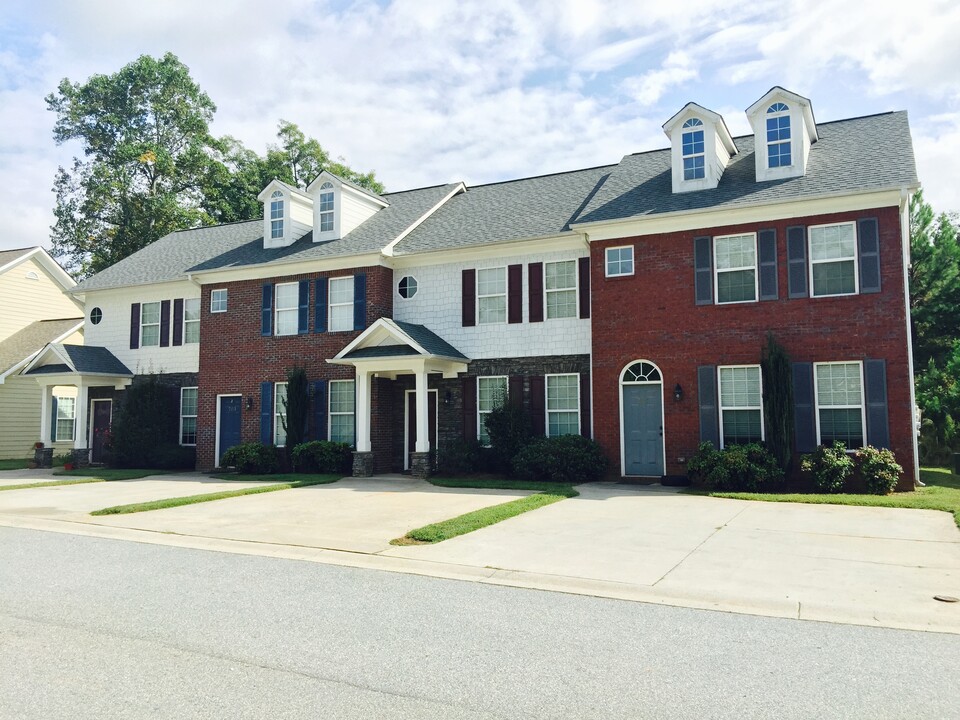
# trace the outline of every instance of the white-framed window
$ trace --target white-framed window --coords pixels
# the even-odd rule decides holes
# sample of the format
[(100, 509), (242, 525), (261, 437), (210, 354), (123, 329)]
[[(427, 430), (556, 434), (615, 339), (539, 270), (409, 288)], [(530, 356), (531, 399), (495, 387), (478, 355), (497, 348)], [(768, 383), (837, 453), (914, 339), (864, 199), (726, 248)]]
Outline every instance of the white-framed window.
[(328, 304), (328, 330), (332, 332), (341, 331), (350, 331), (354, 329), (354, 280), (353, 276), (330, 279), (329, 283)]
[(297, 334), (299, 325), (299, 282), (275, 284), (275, 335), (280, 336)]
[(320, 187), (317, 199), (318, 206), (319, 232), (328, 232), (334, 230), (334, 206), (335, 195), (333, 183), (325, 182)]
[(493, 410), (502, 406), (506, 400), (508, 389), (508, 381), (507, 376), (486, 376), (477, 378), (477, 416), (478, 441), (485, 446), (489, 446), (490, 438), (486, 426), (486, 418)]
[(185, 445), (192, 446), (196, 445), (197, 435), (198, 395), (198, 387), (181, 387), (180, 414), (180, 444)]
[(715, 237), (714, 241), (715, 293), (716, 304), (748, 302), (756, 301), (758, 296), (757, 249), (757, 237), (755, 233), (748, 233), (739, 235)]
[(718, 374), (720, 405), (720, 432), (721, 448), (733, 444), (742, 444), (764, 441), (764, 430), (762, 408), (762, 391), (761, 370), (759, 364), (748, 366), (723, 366), (718, 368)]
[(506, 267), (481, 269), (477, 271), (477, 298), (478, 324), (506, 323), (507, 296)]
[(549, 262), (544, 264), (546, 302), (546, 318), (550, 319), (576, 317), (578, 309), (577, 284), (577, 263), (574, 259), (569, 261)]
[(690, 118), (681, 126), (684, 130), (681, 137), (684, 180), (693, 180), (705, 178), (705, 147), (703, 123), (699, 118)]
[(553, 437), (572, 434), (580, 434), (580, 400), (579, 396), (580, 384), (580, 378), (578, 374), (546, 375), (547, 437)]
[(160, 340), (160, 326), (161, 302), (152, 302), (141, 304), (140, 329), (140, 347), (159, 346)]
[(863, 447), (866, 435), (862, 367), (862, 363), (858, 362), (814, 363), (815, 400), (816, 398), (818, 444), (831, 445), (836, 441), (842, 441), (848, 449)]
[(408, 275), (401, 278), (398, 285), (398, 293), (402, 299), (410, 299), (414, 297), (418, 290), (418, 282), (416, 277)]
[(791, 134), (790, 119), (787, 105), (781, 102), (777, 102), (768, 107), (767, 111), (766, 126), (767, 136), (766, 140), (768, 164), (768, 168), (787, 167), (792, 164), (791, 149)]
[(284, 232), (284, 223), (283, 219), (284, 213), (284, 206), (283, 193), (276, 189), (271, 196), (270, 208), (271, 230), (271, 239), (283, 238)]
[(613, 277), (634, 275), (634, 250), (633, 246), (624, 246), (622, 247), (607, 248), (605, 252), (605, 269), (606, 277)]
[(284, 447), (286, 443), (287, 434), (285, 426), (287, 413), (286, 401), (287, 395), (287, 382), (279, 382), (274, 384), (274, 445), (278, 447)]
[(816, 297), (825, 297), (858, 293), (857, 242), (855, 222), (846, 222), (826, 225), (812, 226), (808, 229), (809, 237), (810, 278), (811, 296)]
[(183, 341), (185, 344), (198, 343), (200, 339), (200, 298), (184, 299), (183, 310)]
[(90, 320), (93, 325), (98, 325), (102, 321), (103, 315), (102, 309), (99, 307), (93, 307), (90, 312)]
[(56, 436), (52, 439), (56, 442), (69, 441), (74, 441), (75, 435), (76, 398), (57, 396)]
[(214, 289), (211, 292), (210, 313), (222, 313), (227, 311), (228, 292), (226, 288)]
[(346, 443), (352, 446), (355, 442), (355, 380), (332, 380), (329, 384), (329, 413), (328, 432), (330, 441)]

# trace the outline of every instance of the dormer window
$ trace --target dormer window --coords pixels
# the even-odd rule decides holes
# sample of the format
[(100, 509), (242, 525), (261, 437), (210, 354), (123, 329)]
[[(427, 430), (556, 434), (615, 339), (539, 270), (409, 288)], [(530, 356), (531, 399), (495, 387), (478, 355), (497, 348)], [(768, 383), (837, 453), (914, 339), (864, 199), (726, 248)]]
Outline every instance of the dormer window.
[(333, 184), (330, 182), (325, 182), (320, 186), (317, 198), (318, 206), (319, 232), (328, 232), (334, 230), (334, 203), (335, 197)]
[(766, 126), (768, 164), (769, 168), (786, 167), (792, 165), (791, 154), (791, 133), (789, 107), (781, 102), (776, 102), (768, 107), (767, 111)]
[(746, 112), (754, 133), (754, 152), (756, 180), (760, 182), (800, 177), (806, 174), (811, 146), (819, 139), (810, 100), (776, 85), (749, 107)]
[(705, 149), (703, 123), (699, 118), (691, 118), (683, 123), (682, 146), (684, 180), (690, 180), (701, 179), (705, 177)]
[(282, 239), (284, 234), (283, 221), (284, 206), (283, 193), (278, 190), (272, 193), (270, 204), (271, 234), (271, 239)]

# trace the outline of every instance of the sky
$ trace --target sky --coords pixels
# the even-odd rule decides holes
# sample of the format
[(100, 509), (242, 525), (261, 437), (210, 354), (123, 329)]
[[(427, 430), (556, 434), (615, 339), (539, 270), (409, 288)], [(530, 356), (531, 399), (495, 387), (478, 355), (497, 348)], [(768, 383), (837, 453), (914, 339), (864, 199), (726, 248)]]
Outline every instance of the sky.
[(460, 180), (470, 185), (614, 163), (627, 154), (668, 146), (661, 125), (690, 100), (721, 113), (734, 136), (750, 132), (744, 110), (776, 84), (810, 98), (818, 122), (907, 109), (923, 194), (936, 211), (960, 212), (960, 2), (875, 0), (871, 3), (777, 0), (672, 2), (640, 0), (277, 0), (271, 3), (249, 0), (34, 0), (0, 7), (0, 187), (0, 249), (48, 244), (55, 200), (51, 190), (56, 170), (83, 151), (75, 142), (57, 146), (51, 134), (55, 118), (43, 99), (65, 78), (81, 83), (94, 74), (112, 74), (141, 55), (176, 54), (217, 106), (212, 133), (233, 136), (261, 154), (275, 140), (278, 120), (290, 120), (357, 171), (374, 171), (390, 192)]

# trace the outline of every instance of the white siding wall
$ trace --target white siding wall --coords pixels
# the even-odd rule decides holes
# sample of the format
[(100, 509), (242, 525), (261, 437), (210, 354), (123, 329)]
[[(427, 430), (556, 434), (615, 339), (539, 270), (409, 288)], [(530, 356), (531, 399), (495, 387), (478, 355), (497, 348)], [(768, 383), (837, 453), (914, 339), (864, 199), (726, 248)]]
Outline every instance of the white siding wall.
[[(86, 296), (86, 317), (84, 329), (84, 341), (87, 346), (105, 346), (134, 373), (153, 373), (198, 372), (199, 343), (176, 346), (140, 348), (133, 350), (129, 347), (131, 312), (131, 304), (171, 300), (171, 337), (172, 341), (173, 310), (172, 301), (178, 298), (200, 298), (200, 288), (186, 280), (163, 284), (147, 285), (138, 287), (88, 292)], [(97, 326), (89, 322), (89, 312), (94, 307), (99, 307), (103, 313), (103, 319)]]
[[(553, 262), (578, 258), (588, 254), (585, 248), (582, 252), (543, 253), (508, 257), (501, 260), (483, 260), (394, 270), (394, 319), (424, 325), (442, 337), (471, 359), (583, 354), (591, 352), (590, 319), (568, 318), (529, 323), (528, 264), (535, 262)], [(515, 264), (523, 264), (523, 323), (490, 324), (462, 327), (461, 300), (462, 270), (508, 266)], [(411, 299), (403, 299), (396, 293), (400, 278), (410, 275), (418, 280), (418, 293)], [(544, 316), (546, 316), (546, 304), (544, 299)]]
[[(62, 290), (60, 285), (52, 279), (38, 262), (30, 258), (0, 275), (0, 340), (4, 339), (37, 320), (79, 317), (82, 311)], [(28, 273), (35, 273), (39, 279), (27, 279)]]
[(381, 207), (360, 196), (354, 196), (348, 190), (340, 189), (340, 211), (342, 215), (340, 219), (340, 237), (345, 236), (378, 211)]

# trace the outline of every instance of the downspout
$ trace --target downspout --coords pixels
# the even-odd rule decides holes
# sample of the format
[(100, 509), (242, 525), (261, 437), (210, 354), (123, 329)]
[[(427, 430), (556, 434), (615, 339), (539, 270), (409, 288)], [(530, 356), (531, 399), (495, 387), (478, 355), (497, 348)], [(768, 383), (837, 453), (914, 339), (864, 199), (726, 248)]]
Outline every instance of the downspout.
[(905, 187), (900, 190), (900, 213), (902, 252), (903, 286), (904, 293), (908, 367), (910, 382), (910, 403), (915, 425), (912, 437), (914, 456), (913, 471), (915, 487), (920, 487), (924, 485), (920, 479), (919, 464), (919, 417), (916, 401), (913, 348), (912, 341), (912, 329), (909, 280), (910, 250), (909, 203), (912, 193)]

